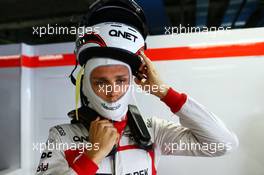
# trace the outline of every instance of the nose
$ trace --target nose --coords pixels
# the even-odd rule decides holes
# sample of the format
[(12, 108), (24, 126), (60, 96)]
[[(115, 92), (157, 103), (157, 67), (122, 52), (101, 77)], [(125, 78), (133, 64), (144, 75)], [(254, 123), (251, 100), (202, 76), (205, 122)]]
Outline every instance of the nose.
[(120, 95), (120, 94), (117, 93), (112, 91), (113, 92), (110, 92), (107, 96), (107, 101), (111, 103), (112, 102), (114, 102), (118, 100)]
[(114, 86), (117, 86), (113, 83), (111, 83), (111, 87), (106, 95), (107, 95), (107, 101), (109, 102), (113, 102), (117, 101), (120, 95), (122, 94), (120, 90), (118, 90), (120, 89)]

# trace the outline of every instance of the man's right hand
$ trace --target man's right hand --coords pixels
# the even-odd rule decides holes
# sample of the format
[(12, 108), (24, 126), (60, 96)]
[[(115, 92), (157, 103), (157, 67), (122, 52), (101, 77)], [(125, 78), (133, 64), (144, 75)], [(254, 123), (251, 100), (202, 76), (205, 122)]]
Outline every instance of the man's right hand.
[(91, 145), (97, 144), (99, 148), (98, 150), (91, 149), (86, 151), (86, 155), (98, 165), (99, 165), (102, 160), (110, 153), (115, 144), (117, 144), (120, 136), (113, 124), (109, 120), (103, 119), (105, 120), (100, 120), (100, 117), (97, 117), (97, 119), (91, 122), (89, 130), (89, 141), (93, 144)]

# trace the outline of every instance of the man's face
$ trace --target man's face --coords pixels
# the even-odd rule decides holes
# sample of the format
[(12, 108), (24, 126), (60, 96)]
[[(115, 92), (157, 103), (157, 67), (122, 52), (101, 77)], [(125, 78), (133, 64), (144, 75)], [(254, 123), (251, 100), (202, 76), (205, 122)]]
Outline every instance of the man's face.
[(90, 79), (92, 88), (97, 95), (104, 100), (110, 103), (110, 102), (114, 102), (116, 101), (124, 95), (127, 90), (129, 86), (129, 81), (130, 79), (129, 74), (129, 70), (126, 66), (122, 65), (111, 65), (109, 66), (100, 66), (94, 69), (91, 73)]

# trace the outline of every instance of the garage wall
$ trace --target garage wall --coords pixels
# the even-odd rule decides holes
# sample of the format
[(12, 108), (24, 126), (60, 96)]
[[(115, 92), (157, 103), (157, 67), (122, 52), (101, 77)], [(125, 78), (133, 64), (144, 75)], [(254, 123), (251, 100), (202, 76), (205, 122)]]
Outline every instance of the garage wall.
[[(21, 45), (8, 45), (6, 46), (0, 46), (0, 64), (0, 82), (0, 138), (1, 142), (0, 151), (0, 171), (11, 171), (20, 167), (20, 82), (21, 70), (19, 65), (21, 49)], [(12, 59), (14, 64), (8, 64), (7, 61), (4, 65), (2, 60)]]

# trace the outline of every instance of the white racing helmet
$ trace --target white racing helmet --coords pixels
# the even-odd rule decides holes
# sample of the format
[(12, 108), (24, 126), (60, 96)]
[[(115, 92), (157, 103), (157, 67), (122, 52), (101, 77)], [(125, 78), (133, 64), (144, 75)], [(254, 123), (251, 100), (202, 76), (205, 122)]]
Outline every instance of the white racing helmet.
[(118, 22), (132, 26), (133, 26), (138, 29), (138, 30), (142, 35), (145, 40), (149, 32), (148, 29), (146, 17), (142, 8), (133, 0), (96, 0), (95, 2), (90, 5), (88, 11), (81, 19), (79, 25), (82, 26), (91, 26), (104, 22)]
[(97, 31), (84, 34), (81, 32), (81, 35), (77, 36), (76, 47), (75, 51), (79, 64), (82, 66), (90, 59), (94, 57), (108, 57), (127, 63), (131, 67), (133, 75), (136, 75), (136, 72), (141, 64), (141, 60), (138, 55), (140, 50), (145, 48), (145, 41), (143, 37), (139, 31), (135, 28), (128, 25), (122, 23), (112, 22), (103, 22), (90, 27)]
[(83, 69), (82, 87), (76, 84), (77, 91), (81, 90), (81, 98), (82, 104), (86, 105), (93, 109), (102, 116), (108, 119), (116, 121), (121, 121), (126, 114), (128, 109), (128, 104), (131, 98), (132, 92), (131, 87), (128, 88), (124, 95), (114, 102), (109, 103), (98, 96), (96, 94), (93, 90), (91, 85), (90, 78), (91, 72), (96, 68), (100, 66), (113, 65), (123, 65), (127, 67), (129, 71), (130, 81), (130, 86), (132, 83), (132, 75), (137, 75), (139, 67), (142, 63), (140, 58), (138, 55), (140, 50), (145, 48), (145, 42), (143, 37), (139, 31), (135, 28), (131, 26), (122, 23), (114, 22), (104, 22), (92, 26), (97, 32), (92, 32), (81, 35), (77, 38), (76, 44), (76, 48), (75, 52), (79, 63)]

